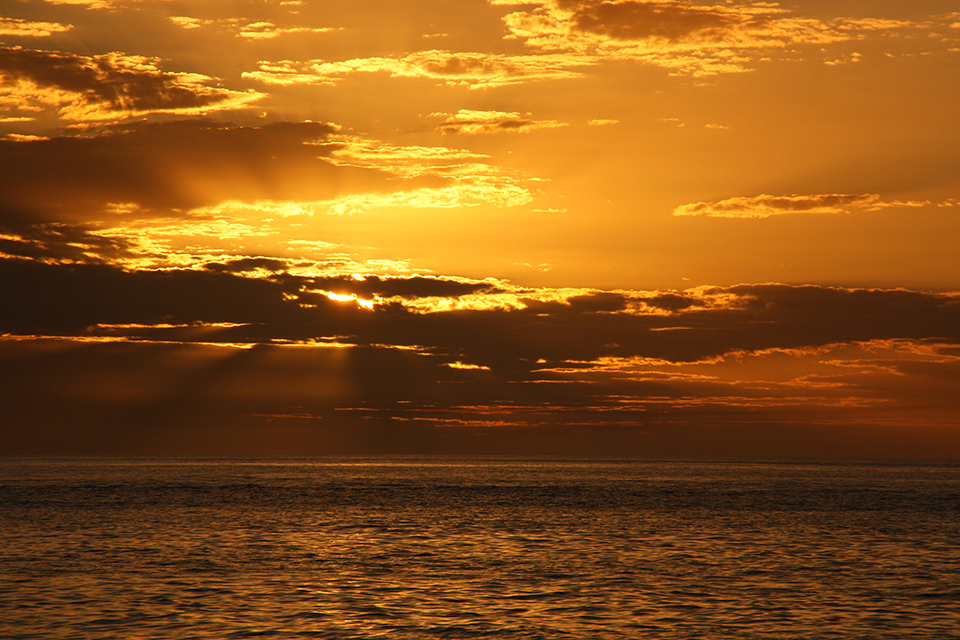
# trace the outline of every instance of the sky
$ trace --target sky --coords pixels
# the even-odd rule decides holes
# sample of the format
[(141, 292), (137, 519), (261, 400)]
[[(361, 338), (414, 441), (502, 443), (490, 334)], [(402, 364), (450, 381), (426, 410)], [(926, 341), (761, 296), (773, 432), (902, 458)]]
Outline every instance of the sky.
[(856, 459), (960, 459), (960, 15), (955, 0), (806, 0), (795, 2), (636, 0), (3, 0), (0, 17), (0, 454), (481, 454)]

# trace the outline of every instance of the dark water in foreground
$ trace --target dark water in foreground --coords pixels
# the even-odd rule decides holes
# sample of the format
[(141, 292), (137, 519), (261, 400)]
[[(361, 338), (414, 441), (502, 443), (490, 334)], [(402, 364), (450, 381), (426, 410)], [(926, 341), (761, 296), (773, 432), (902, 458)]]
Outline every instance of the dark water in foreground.
[(307, 460), (26, 460), (0, 459), (0, 638), (21, 638), (598, 638), (960, 638), (960, 465), (861, 464), (794, 464), (433, 458)]

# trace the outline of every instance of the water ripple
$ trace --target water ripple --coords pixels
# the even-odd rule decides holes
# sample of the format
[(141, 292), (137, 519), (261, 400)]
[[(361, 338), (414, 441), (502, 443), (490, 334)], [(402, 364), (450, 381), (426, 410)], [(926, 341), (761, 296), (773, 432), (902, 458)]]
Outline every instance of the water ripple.
[(490, 460), (191, 461), (0, 460), (0, 636), (12, 638), (555, 638), (960, 638), (956, 576), (960, 574), (960, 467), (948, 465), (882, 465)]

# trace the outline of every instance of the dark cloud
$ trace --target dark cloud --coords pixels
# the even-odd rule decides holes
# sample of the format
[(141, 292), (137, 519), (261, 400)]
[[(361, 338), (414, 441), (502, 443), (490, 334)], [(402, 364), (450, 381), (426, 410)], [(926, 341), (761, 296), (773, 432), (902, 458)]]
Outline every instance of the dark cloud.
[(609, 313), (619, 305), (615, 293), (579, 298), (571, 306), (534, 305), (522, 311), (467, 311), (394, 318), (390, 327), (394, 342), (429, 344), (452, 353), (462, 352), (478, 364), (507, 369), (530, 367), (538, 358), (554, 363), (570, 360), (589, 361), (602, 357), (647, 357), (679, 362), (690, 362), (738, 351), (751, 351), (775, 348), (815, 347), (840, 342), (901, 338), (916, 339), (938, 337), (953, 341), (960, 340), (960, 307), (951, 297), (908, 291), (854, 290), (778, 285), (743, 286), (713, 290), (711, 295), (734, 295), (733, 303), (710, 308), (698, 308), (703, 301), (690, 293), (690, 310), (669, 316)]
[(284, 294), (295, 292), (275, 281), (204, 271), (151, 271), (129, 272), (111, 266), (82, 264), (58, 265), (16, 260), (5, 260), (0, 263), (0, 297), (10, 302), (0, 310), (0, 331), (26, 334), (86, 335), (88, 327), (103, 324), (251, 323), (271, 326), (272, 337), (289, 337), (291, 332), (283, 328), (289, 324), (311, 324), (318, 335), (323, 335), (324, 326), (316, 321), (325, 310), (332, 316), (344, 305), (334, 307), (332, 302), (312, 301), (324, 308), (304, 310), (295, 300), (285, 299)]
[(351, 277), (319, 278), (311, 280), (313, 286), (336, 293), (353, 294), (368, 299), (375, 295), (383, 298), (400, 297), (409, 299), (431, 297), (455, 297), (483, 293), (498, 293), (502, 289), (487, 283), (475, 283), (439, 278), (428, 278), (420, 276), (409, 277), (383, 278), (376, 276), (369, 276), (360, 281)]
[(574, 296), (567, 299), (567, 302), (573, 311), (580, 312), (598, 312), (605, 311), (609, 312), (620, 311), (626, 308), (626, 298), (622, 294), (614, 293), (596, 293), (588, 295)]
[(719, 33), (731, 23), (730, 15), (705, 7), (692, 7), (679, 4), (663, 2), (585, 2), (581, 0), (567, 0), (559, 3), (559, 7), (573, 12), (572, 25), (575, 30), (619, 40), (640, 40), (652, 38), (661, 38), (673, 41), (683, 40), (694, 34), (701, 36), (711, 33)]
[[(400, 344), (431, 344), (416, 327), (416, 316), (397, 305), (379, 305), (373, 312), (359, 308), (355, 303), (333, 301), (316, 290), (355, 294), (361, 297), (402, 297), (453, 296), (492, 290), (489, 285), (426, 278), (368, 279), (300, 277), (281, 272), (270, 278), (244, 277), (231, 272), (265, 267), (282, 271), (284, 261), (265, 259), (240, 260), (209, 270), (128, 271), (104, 264), (51, 264), (28, 260), (0, 259), (0, 297), (6, 302), (0, 310), (0, 333), (72, 336), (125, 336), (142, 339), (215, 342), (267, 343), (273, 341), (311, 340), (335, 336), (359, 344), (375, 344), (393, 340)], [(403, 326), (392, 327), (401, 318), (407, 319)], [(118, 330), (112, 325), (133, 325)]]
[[(304, 340), (336, 335), (351, 343), (415, 346), (527, 379), (537, 362), (591, 361), (604, 357), (640, 357), (687, 363), (739, 351), (812, 347), (856, 341), (939, 338), (947, 342), (960, 341), (960, 304), (951, 296), (901, 290), (853, 290), (813, 286), (747, 285), (665, 295), (660, 307), (674, 310), (668, 315), (648, 315), (625, 312), (627, 297), (617, 292), (575, 296), (566, 303), (530, 303), (524, 310), (464, 310), (417, 314), (396, 303), (365, 310), (350, 302), (334, 302), (315, 290), (383, 297), (455, 296), (484, 292), (488, 284), (426, 278), (392, 279), (312, 278), (280, 273), (268, 278), (245, 277), (225, 271), (182, 270), (130, 272), (104, 265), (56, 265), (20, 260), (0, 260), (0, 292), (6, 303), (0, 313), (0, 331), (22, 334), (86, 335), (90, 326), (120, 324), (232, 323), (240, 326), (223, 330), (218, 339), (228, 342), (258, 342)], [(247, 264), (280, 268), (281, 261), (253, 262)]]
[(97, 234), (96, 230), (82, 225), (74, 225), (62, 223), (36, 223), (27, 216), (18, 216), (11, 212), (0, 214), (0, 232), (9, 237), (0, 239), (0, 253), (20, 257), (44, 260), (75, 262), (106, 262), (131, 255), (130, 244), (122, 239), (106, 237)]
[(178, 74), (163, 71), (157, 66), (158, 60), (112, 53), (90, 57), (61, 52), (24, 49), (20, 47), (0, 47), (0, 78), (5, 78), (7, 82), (25, 82), (41, 90), (63, 91), (77, 94), (81, 109), (72, 119), (82, 119), (82, 105), (120, 113), (140, 113), (195, 110), (237, 100), (239, 94), (208, 85), (213, 80), (205, 77), (199, 82), (194, 75), (189, 80)]
[[(802, 429), (831, 424), (836, 438), (865, 423), (912, 424), (919, 435), (911, 441), (917, 455), (960, 454), (960, 444), (943, 425), (956, 424), (960, 368), (952, 355), (960, 344), (960, 306), (956, 296), (901, 290), (855, 290), (813, 286), (745, 285), (636, 297), (624, 292), (599, 292), (521, 308), (415, 313), (396, 301), (367, 310), (352, 301), (334, 301), (315, 291), (414, 298), (497, 293), (486, 284), (436, 278), (321, 278), (292, 275), (281, 260), (261, 258), (233, 261), (214, 269), (131, 272), (102, 264), (53, 264), (17, 259), (0, 260), (0, 399), (5, 411), (0, 452), (268, 452), (425, 452), (508, 452), (697, 455), (781, 455), (786, 441), (796, 445), (790, 455), (857, 450), (852, 436), (848, 447), (823, 449), (824, 430), (815, 437)], [(766, 350), (778, 350), (795, 370), (784, 378), (768, 377), (760, 384), (738, 377), (736, 367), (762, 360)], [(814, 348), (832, 351), (811, 369), (803, 369)], [(894, 457), (898, 451), (868, 444), (858, 450)], [(257, 270), (273, 271), (265, 277), (242, 275)], [(638, 301), (663, 311), (649, 314)], [(764, 430), (788, 430), (774, 437)]]
[(522, 61), (517, 61), (505, 56), (487, 55), (472, 53), (454, 53), (438, 51), (412, 53), (404, 59), (430, 76), (441, 78), (447, 77), (458, 78), (514, 77), (527, 75), (530, 70), (525, 68)]
[(739, 313), (753, 324), (774, 323), (781, 327), (784, 340), (793, 341), (795, 346), (814, 346), (827, 343), (877, 339), (907, 338), (916, 339), (935, 337), (953, 340), (960, 339), (960, 301), (954, 296), (904, 290), (830, 288), (812, 285), (792, 286), (768, 284), (764, 285), (742, 285), (714, 290), (715, 293), (732, 293), (743, 298), (746, 307)]
[(649, 306), (669, 311), (680, 311), (695, 306), (703, 306), (702, 301), (682, 295), (672, 294), (659, 294), (651, 297), (643, 297), (639, 299)]
[(289, 266), (287, 262), (280, 260), (268, 258), (242, 258), (223, 263), (208, 263), (205, 268), (211, 271), (231, 273), (241, 273), (260, 269), (278, 272), (286, 270)]
[(612, 312), (624, 310), (628, 304), (625, 296), (618, 293), (598, 292), (584, 295), (572, 296), (563, 301), (540, 301), (530, 298), (523, 299), (527, 309), (526, 313), (533, 313), (539, 316), (547, 314), (579, 314), (597, 312)]
[[(0, 333), (9, 334), (0, 344), (0, 401), (4, 402), (6, 451), (267, 451), (315, 447), (339, 451), (497, 451), (698, 454), (719, 451), (774, 455), (790, 437), (765, 438), (762, 430), (798, 422), (844, 424), (900, 413), (914, 420), (948, 416), (960, 403), (950, 385), (959, 372), (948, 351), (960, 342), (960, 305), (952, 296), (897, 290), (858, 290), (755, 284), (646, 297), (670, 314), (640, 315), (627, 311), (636, 298), (613, 292), (574, 296), (566, 303), (532, 304), (527, 309), (414, 313), (395, 303), (368, 310), (309, 292), (320, 288), (362, 295), (463, 295), (479, 293), (486, 284), (427, 278), (310, 278), (291, 275), (280, 260), (254, 259), (229, 263), (226, 270), (130, 272), (105, 265), (60, 265), (10, 259), (0, 261)], [(623, 373), (594, 367), (603, 357), (649, 358), (681, 363), (730, 354), (894, 339), (916, 341), (919, 350), (941, 349), (940, 359), (879, 361), (864, 374), (844, 369), (808, 380), (822, 387), (753, 385), (661, 371)], [(122, 343), (10, 339), (16, 335), (66, 335)], [(941, 432), (917, 426), (944, 452), (957, 445)], [(276, 346), (300, 341), (352, 345), (321, 347)], [(268, 278), (244, 277), (239, 273), (261, 268), (276, 271)], [(818, 452), (814, 443), (800, 439), (794, 451)], [(713, 441), (717, 429), (727, 429), (726, 445)], [(266, 428), (287, 438), (263, 440)]]
[(209, 263), (204, 267), (212, 272), (243, 273), (259, 269), (276, 272), (274, 280), (285, 282), (288, 287), (295, 290), (310, 289), (345, 295), (352, 295), (369, 300), (375, 297), (386, 298), (397, 297), (411, 299), (431, 297), (455, 297), (483, 293), (499, 293), (503, 290), (489, 283), (419, 276), (395, 277), (365, 276), (361, 278), (346, 276), (313, 277), (282, 274), (292, 266), (287, 261), (270, 258), (244, 258), (222, 263)]
[[(838, 407), (826, 411), (815, 402), (791, 406), (751, 406), (752, 396), (731, 384), (569, 380), (564, 384), (514, 384), (488, 372), (450, 370), (435, 356), (375, 347), (333, 348), (259, 347), (243, 350), (196, 345), (111, 343), (67, 344), (50, 341), (0, 342), (0, 396), (5, 418), (0, 424), (0, 449), (5, 453), (254, 453), (319, 454), (342, 453), (456, 453), (790, 457), (948, 458), (960, 455), (960, 442), (953, 431), (917, 422), (928, 412), (904, 405), (923, 398), (899, 395), (902, 424), (890, 424), (896, 408), (889, 405), (875, 411)], [(949, 411), (957, 408), (955, 390), (952, 404), (942, 403)], [(690, 404), (692, 395), (710, 402)]]
[(60, 137), (47, 140), (19, 141), (0, 140), (0, 212), (18, 211), (31, 213), (43, 219), (82, 219), (96, 213), (100, 218), (107, 203), (131, 203), (147, 209), (169, 211), (214, 205), (224, 201), (289, 200), (313, 201), (332, 198), (346, 190), (383, 187), (390, 175), (373, 169), (336, 166), (326, 158), (336, 147), (308, 144), (326, 139), (336, 128), (322, 123), (275, 123), (257, 127), (242, 127), (201, 120), (189, 120), (119, 129), (94, 137)]

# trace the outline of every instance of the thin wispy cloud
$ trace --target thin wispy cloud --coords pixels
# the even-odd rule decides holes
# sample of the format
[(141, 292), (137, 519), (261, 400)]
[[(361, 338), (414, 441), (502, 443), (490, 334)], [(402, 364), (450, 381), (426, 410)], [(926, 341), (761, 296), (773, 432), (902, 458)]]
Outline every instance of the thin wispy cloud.
[(313, 60), (307, 61), (261, 61), (258, 70), (243, 73), (242, 77), (276, 85), (316, 84), (333, 85), (350, 75), (361, 73), (384, 73), (394, 78), (429, 79), (453, 86), (463, 86), (473, 89), (480, 89), (507, 86), (535, 80), (552, 80), (579, 77), (577, 68), (589, 64), (589, 60), (570, 54), (521, 55), (503, 55), (435, 50), (429, 50), (409, 54), (400, 58), (359, 58), (342, 61)]
[(517, 112), (479, 111), (463, 109), (454, 114), (431, 114), (437, 117), (445, 118), (435, 129), (441, 133), (461, 133), (470, 135), (500, 133), (526, 133), (541, 129), (548, 129), (569, 126), (565, 123), (552, 120), (537, 120), (522, 116)]
[(764, 218), (772, 216), (792, 214), (841, 214), (860, 210), (873, 211), (884, 208), (895, 207), (921, 207), (931, 204), (927, 201), (883, 201), (878, 194), (820, 194), (816, 195), (797, 195), (781, 196), (763, 195), (752, 197), (735, 197), (713, 202), (700, 202), (682, 205), (673, 210), (673, 216), (702, 216), (728, 218)]

